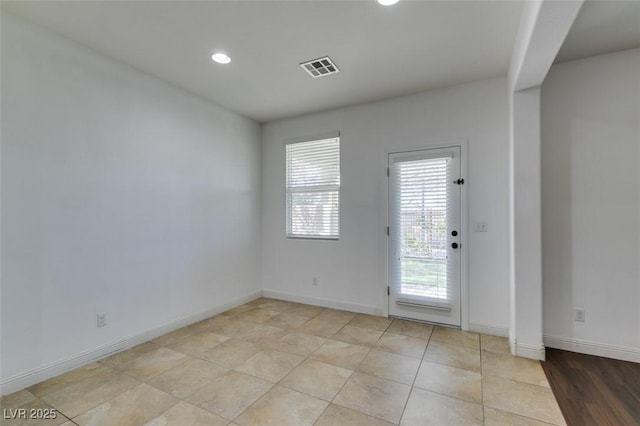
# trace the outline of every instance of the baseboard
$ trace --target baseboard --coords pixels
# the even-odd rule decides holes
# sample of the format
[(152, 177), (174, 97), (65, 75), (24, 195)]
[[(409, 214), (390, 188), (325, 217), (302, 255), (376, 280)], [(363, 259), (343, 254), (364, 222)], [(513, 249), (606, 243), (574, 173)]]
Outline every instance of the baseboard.
[(98, 360), (112, 354), (140, 344), (170, 332), (202, 320), (258, 298), (262, 296), (262, 291), (257, 291), (234, 299), (201, 312), (189, 315), (129, 337), (102, 345), (61, 360), (55, 361), (34, 369), (0, 380), (0, 396), (12, 393), (87, 364)]
[(263, 297), (271, 298), (288, 301), (313, 305), (330, 308), (339, 309), (359, 313), (383, 316), (383, 310), (377, 307), (345, 302), (329, 299), (311, 297), (301, 296), (295, 294), (274, 290), (262, 290)]
[(553, 348), (575, 352), (627, 361), (640, 363), (640, 348), (635, 348), (601, 343), (557, 336), (544, 335), (544, 341), (546, 346)]
[(469, 331), (471, 331), (483, 334), (496, 336), (503, 337), (509, 337), (509, 328), (473, 322), (469, 322)]
[(544, 345), (540, 346), (536, 345), (532, 345), (526, 344), (512, 340), (510, 340), (510, 346), (512, 354), (519, 357), (527, 358), (531, 359), (545, 361), (545, 349)]

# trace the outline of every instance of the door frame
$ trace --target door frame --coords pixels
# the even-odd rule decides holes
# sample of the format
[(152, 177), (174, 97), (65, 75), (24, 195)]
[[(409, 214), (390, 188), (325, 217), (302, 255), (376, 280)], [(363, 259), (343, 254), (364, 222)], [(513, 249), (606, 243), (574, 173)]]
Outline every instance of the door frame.
[(468, 142), (465, 138), (445, 141), (426, 141), (419, 145), (403, 145), (392, 147), (385, 147), (381, 155), (381, 182), (383, 206), (383, 220), (384, 226), (382, 234), (384, 248), (383, 253), (384, 257), (381, 262), (384, 269), (384, 282), (380, 293), (384, 295), (383, 316), (389, 317), (389, 296), (386, 291), (390, 285), (389, 266), (389, 245), (390, 239), (386, 231), (389, 224), (389, 211), (390, 207), (389, 192), (389, 177), (387, 173), (389, 155), (393, 154), (444, 148), (459, 147), (461, 152), (460, 167), (461, 178), (466, 180), (461, 186), (460, 203), (461, 250), (460, 267), (460, 298), (461, 330), (469, 331), (469, 309), (468, 272), (468, 234), (469, 230), (467, 209), (468, 165)]

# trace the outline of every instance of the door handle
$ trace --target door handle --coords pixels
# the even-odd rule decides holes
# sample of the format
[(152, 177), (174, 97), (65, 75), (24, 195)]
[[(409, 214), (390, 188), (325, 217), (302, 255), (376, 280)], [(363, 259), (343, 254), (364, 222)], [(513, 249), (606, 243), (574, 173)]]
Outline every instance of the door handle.
[(454, 242), (451, 245), (451, 246), (453, 249), (457, 249), (459, 247), (458, 243)]

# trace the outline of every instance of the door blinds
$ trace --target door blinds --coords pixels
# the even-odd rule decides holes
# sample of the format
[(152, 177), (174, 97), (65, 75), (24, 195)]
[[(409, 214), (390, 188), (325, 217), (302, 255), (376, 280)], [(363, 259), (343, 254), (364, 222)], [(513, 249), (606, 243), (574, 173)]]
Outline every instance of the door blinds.
[(409, 159), (397, 159), (393, 166), (392, 187), (390, 188), (394, 195), (394, 201), (390, 207), (394, 210), (391, 215), (394, 221), (396, 240), (394, 246), (396, 260), (391, 283), (395, 286), (396, 302), (401, 304), (427, 306), (432, 308), (449, 310), (451, 306), (452, 284), (455, 280), (449, 257), (448, 235), (450, 226), (448, 210), (450, 204), (452, 181), (452, 156), (446, 154), (431, 158)]

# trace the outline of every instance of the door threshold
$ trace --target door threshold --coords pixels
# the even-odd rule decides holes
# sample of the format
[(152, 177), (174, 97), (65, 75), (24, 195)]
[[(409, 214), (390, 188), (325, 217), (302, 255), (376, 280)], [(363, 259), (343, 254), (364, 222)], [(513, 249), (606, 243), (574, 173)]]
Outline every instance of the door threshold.
[(403, 320), (413, 322), (444, 327), (453, 329), (462, 330), (461, 327), (462, 326), (458, 326), (447, 324), (430, 321), (419, 320), (417, 319), (398, 316), (393, 315), (389, 315), (388, 318)]

